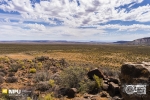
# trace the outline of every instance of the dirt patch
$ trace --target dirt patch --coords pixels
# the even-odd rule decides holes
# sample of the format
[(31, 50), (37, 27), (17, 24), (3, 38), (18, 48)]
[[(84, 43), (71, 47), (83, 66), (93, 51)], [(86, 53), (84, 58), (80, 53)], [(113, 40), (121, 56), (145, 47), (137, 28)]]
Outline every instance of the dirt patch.
[(2, 57), (6, 56), (13, 59), (21, 59), (19, 60), (28, 59), (33, 59), (35, 57), (33, 56), (28, 55), (21, 53), (17, 53), (15, 54), (9, 54), (1, 55), (0, 57)]

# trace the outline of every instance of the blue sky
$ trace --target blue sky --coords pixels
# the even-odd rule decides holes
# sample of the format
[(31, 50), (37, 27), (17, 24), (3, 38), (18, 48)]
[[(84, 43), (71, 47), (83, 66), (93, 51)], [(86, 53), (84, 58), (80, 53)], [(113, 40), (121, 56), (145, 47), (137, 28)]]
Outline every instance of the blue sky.
[(150, 0), (0, 0), (0, 40), (57, 40), (80, 41), (104, 41), (108, 42), (124, 40), (128, 41), (140, 38), (146, 37), (150, 37)]

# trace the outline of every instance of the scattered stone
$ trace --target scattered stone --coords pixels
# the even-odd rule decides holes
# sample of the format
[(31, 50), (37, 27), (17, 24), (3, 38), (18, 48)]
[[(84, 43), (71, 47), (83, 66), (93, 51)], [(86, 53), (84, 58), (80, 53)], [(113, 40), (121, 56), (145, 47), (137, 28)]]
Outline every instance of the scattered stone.
[(75, 88), (70, 88), (69, 90), (68, 88), (67, 94), (68, 98), (74, 98), (77, 92), (77, 89)]
[(60, 88), (58, 91), (58, 95), (63, 96), (67, 95), (68, 88)]
[(87, 74), (89, 78), (89, 79), (93, 80), (93, 76), (95, 75), (99, 77), (99, 78), (103, 78), (103, 80), (105, 76), (104, 75), (102, 72), (101, 70), (100, 72), (100, 70), (96, 68), (96, 69), (89, 71)]
[(120, 96), (116, 96), (111, 99), (113, 100), (123, 100), (125, 99), (118, 97)]
[(106, 98), (110, 97), (108, 93), (106, 91), (102, 91), (101, 93), (100, 91), (100, 96), (103, 97), (108, 97)]
[(118, 78), (110, 77), (109, 76), (109, 81), (107, 82), (112, 82), (116, 84), (120, 84), (120, 82)]
[(111, 91), (111, 95), (114, 96), (116, 95), (120, 95), (120, 90), (119, 85), (112, 82), (110, 82), (109, 87)]
[(102, 89), (106, 91), (107, 91), (109, 87), (109, 85), (104, 83), (103, 82)]
[(103, 100), (97, 95), (95, 95), (90, 98), (92, 100)]

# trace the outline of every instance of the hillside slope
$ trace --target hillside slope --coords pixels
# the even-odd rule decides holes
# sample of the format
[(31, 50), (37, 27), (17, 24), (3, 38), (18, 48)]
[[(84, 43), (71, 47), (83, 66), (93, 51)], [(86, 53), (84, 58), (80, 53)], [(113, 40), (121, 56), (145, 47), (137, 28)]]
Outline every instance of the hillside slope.
[(134, 45), (150, 45), (150, 37), (146, 37), (146, 38), (137, 39), (127, 43), (127, 44)]

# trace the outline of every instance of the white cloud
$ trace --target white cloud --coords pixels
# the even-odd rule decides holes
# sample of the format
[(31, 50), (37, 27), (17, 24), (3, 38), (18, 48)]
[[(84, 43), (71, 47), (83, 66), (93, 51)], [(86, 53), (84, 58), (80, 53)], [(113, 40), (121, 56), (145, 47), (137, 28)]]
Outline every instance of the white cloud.
[(23, 17), (24, 18), (28, 18), (37, 19), (42, 18), (46, 21), (49, 22), (49, 18), (57, 18), (64, 22), (65, 25), (76, 27), (76, 26), (80, 26), (90, 24), (90, 25), (94, 24), (103, 23), (113, 20), (119, 20), (130, 21), (134, 20), (142, 22), (149, 21), (150, 21), (149, 16), (150, 18), (150, 6), (148, 5), (138, 7), (133, 9), (128, 12), (127, 13), (126, 9), (120, 8), (116, 9), (116, 7), (125, 6), (123, 5), (132, 4), (128, 6), (130, 7), (134, 5), (135, 4), (140, 3), (144, 0), (79, 0), (80, 4), (80, 6), (79, 7), (76, 1), (77, 0), (72, 0), (72, 2), (69, 2), (69, 0), (58, 0), (42, 1), (39, 3), (35, 3), (33, 8), (32, 4), (33, 5), (30, 1), (31, 0), (9, 0), (11, 1), (7, 1), (7, 5), (5, 4), (0, 5), (0, 9), (2, 9), (5, 11), (16, 11), (20, 13)]
[(38, 24), (36, 23), (34, 24), (28, 24), (25, 26), (31, 29), (32, 30), (43, 31), (47, 28), (42, 24)]
[(115, 25), (109, 24), (108, 25), (98, 26), (97, 25), (97, 29), (116, 29), (120, 31), (135, 31), (139, 30), (150, 31), (150, 25), (139, 24), (127, 25), (123, 25), (115, 24), (117, 25), (113, 24)]
[[(106, 25), (98, 25), (101, 23), (105, 24), (107, 22), (115, 20), (128, 21), (150, 22), (150, 5), (148, 5), (140, 6), (136, 8), (132, 8), (134, 5), (143, 2), (143, 0), (79, 0), (80, 6), (78, 6), (77, 0), (47, 0), (34, 3), (29, 0), (0, 0), (0, 2), (6, 2), (2, 4), (0, 4), (0, 9), (1, 9), (7, 12), (17, 12), (21, 15), (15, 14), (8, 14), (0, 13), (0, 21), (1, 25), (0, 27), (1, 29), (0, 37), (2, 36), (1, 34), (13, 34), (19, 37), (20, 37), (26, 34), (26, 36), (21, 38), (25, 38), (34, 37), (35, 35), (35, 39), (40, 39), (38, 38), (47, 39), (57, 39), (61, 38), (74, 39), (98, 39), (108, 39), (112, 38), (112, 40), (117, 38), (118, 36), (112, 35), (112, 37), (107, 37), (110, 33), (107, 29), (116, 29), (118, 33), (120, 32), (127, 31), (127, 33), (129, 33), (133, 31), (138, 31), (140, 30), (149, 32), (150, 30), (150, 25), (139, 24), (127, 25), (112, 24)], [(51, 24), (56, 25), (56, 27), (53, 27), (46, 25), (43, 24), (45, 22)], [(61, 26), (57, 26), (56, 19), (60, 21), (61, 21), (62, 25)], [(97, 27), (95, 28), (89, 28), (83, 29), (77, 27), (88, 27), (86, 26)], [(137, 34), (135, 37), (142, 36), (150, 35), (150, 34), (142, 35), (144, 34)], [(129, 10), (126, 9), (120, 6), (125, 6), (123, 5), (128, 5)], [(29, 24), (22, 23), (25, 21), (29, 22), (30, 21), (35, 23), (36, 24), (31, 23), (33, 24), (27, 23)], [(127, 38), (127, 34), (123, 35), (119, 35), (123, 40), (123, 37)], [(19, 22), (11, 22), (11, 20), (16, 20)], [(134, 37), (129, 37), (133, 39)], [(42, 24), (38, 24), (38, 23), (42, 23)], [(133, 36), (135, 35), (130, 35)]]

